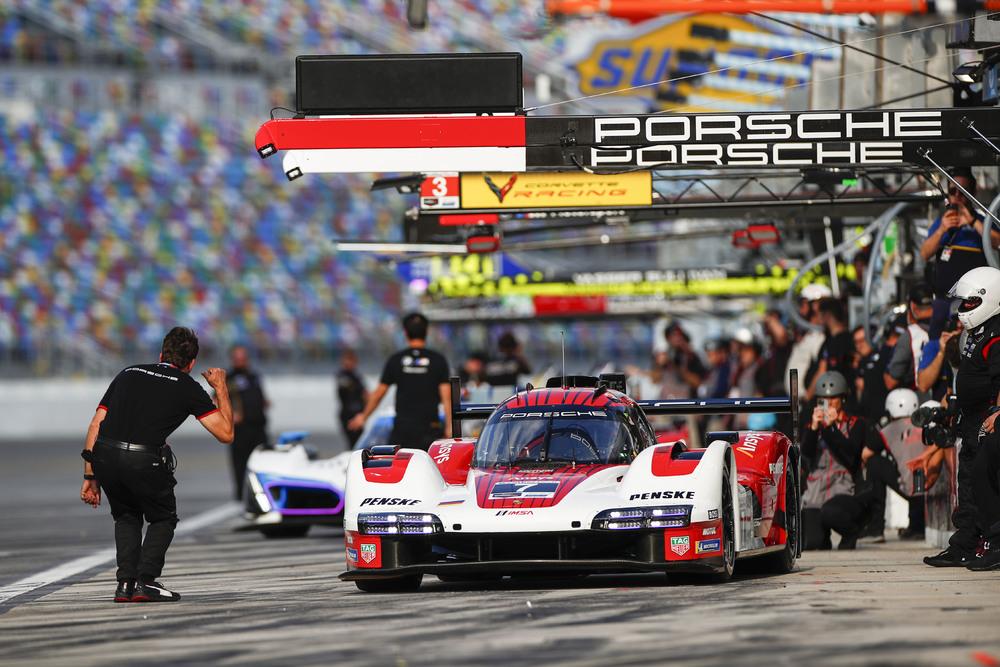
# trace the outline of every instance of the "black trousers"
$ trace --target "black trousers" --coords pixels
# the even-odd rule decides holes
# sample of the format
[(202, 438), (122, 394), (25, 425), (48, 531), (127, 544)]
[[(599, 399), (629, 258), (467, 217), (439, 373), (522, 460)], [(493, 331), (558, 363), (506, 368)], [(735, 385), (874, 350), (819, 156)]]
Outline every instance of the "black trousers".
[(266, 423), (242, 423), (234, 426), (234, 439), (230, 446), (230, 456), (234, 487), (234, 497), (238, 500), (242, 500), (245, 480), (247, 462), (252, 452), (258, 445), (267, 443)]
[(438, 422), (429, 424), (400, 422), (396, 419), (390, 437), (390, 444), (399, 445), (403, 447), (427, 450), (434, 440), (443, 438), (443, 429)]
[(975, 553), (981, 533), (977, 518), (978, 513), (974, 489), (973, 472), (975, 468), (976, 457), (979, 451), (978, 434), (978, 424), (975, 429), (962, 429), (963, 442), (958, 453), (957, 476), (958, 490), (958, 504), (951, 517), (956, 530), (949, 541), (950, 546), (966, 553)]
[[(176, 480), (166, 461), (156, 454), (121, 450), (98, 443), (94, 449), (93, 470), (110, 506), (115, 525), (115, 537), (117, 556), (117, 577), (118, 581), (135, 580), (152, 581), (160, 576), (177, 521), (175, 491)], [(143, 519), (148, 524), (144, 541), (142, 535)]]
[(829, 549), (831, 544), (830, 530), (835, 531), (845, 538), (857, 538), (873, 522), (884, 527), (884, 516), (887, 488), (899, 488), (898, 471), (894, 463), (885, 457), (877, 456), (871, 458), (866, 465), (864, 479), (857, 484), (854, 495), (842, 494), (831, 497), (818, 509), (803, 510), (803, 527), (804, 549)]
[(977, 523), (984, 536), (992, 542), (1000, 541), (1000, 433), (995, 431), (981, 440), (973, 469), (973, 488), (977, 511)]
[(363, 431), (363, 429), (351, 430), (348, 429), (348, 423), (357, 413), (350, 414), (342, 413), (339, 417), (343, 432), (348, 442), (348, 449), (352, 451)]

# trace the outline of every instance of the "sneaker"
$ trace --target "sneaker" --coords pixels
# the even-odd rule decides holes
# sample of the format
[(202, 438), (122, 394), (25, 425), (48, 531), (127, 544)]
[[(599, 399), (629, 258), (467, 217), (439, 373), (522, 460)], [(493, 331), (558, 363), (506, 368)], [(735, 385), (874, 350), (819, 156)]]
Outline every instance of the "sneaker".
[(150, 582), (146, 583), (140, 582), (136, 584), (135, 591), (131, 599), (132, 602), (168, 602), (177, 601), (181, 598), (180, 594), (170, 591), (165, 588), (159, 582)]
[(972, 571), (987, 571), (1000, 569), (1000, 543), (995, 546), (992, 546), (985, 551), (982, 556), (972, 559), (970, 563), (965, 567)]
[(925, 532), (909, 528), (902, 528), (904, 529), (899, 529), (898, 534), (899, 539), (903, 541), (921, 541), (925, 539)]
[(118, 582), (114, 597), (114, 602), (119, 603), (131, 602), (136, 586), (136, 582), (133, 580), (126, 580)]
[(923, 562), (928, 565), (936, 567), (966, 567), (974, 560), (973, 556), (954, 547), (949, 547), (938, 554), (933, 556), (924, 557)]

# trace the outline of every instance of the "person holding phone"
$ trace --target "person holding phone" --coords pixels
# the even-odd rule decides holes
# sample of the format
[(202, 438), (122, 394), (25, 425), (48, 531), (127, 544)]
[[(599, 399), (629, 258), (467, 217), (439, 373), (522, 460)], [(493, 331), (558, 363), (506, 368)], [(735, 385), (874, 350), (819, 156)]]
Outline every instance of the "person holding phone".
[[(975, 268), (987, 265), (982, 244), (983, 216), (954, 183), (949, 183), (948, 202), (942, 214), (930, 225), (927, 238), (921, 246), (920, 252), (925, 262), (934, 259), (933, 286), (937, 299), (944, 299), (951, 288), (964, 274)], [(951, 177), (972, 195), (976, 195), (977, 183), (970, 169), (951, 170)], [(992, 247), (1000, 247), (1000, 233), (994, 229), (991, 233)]]

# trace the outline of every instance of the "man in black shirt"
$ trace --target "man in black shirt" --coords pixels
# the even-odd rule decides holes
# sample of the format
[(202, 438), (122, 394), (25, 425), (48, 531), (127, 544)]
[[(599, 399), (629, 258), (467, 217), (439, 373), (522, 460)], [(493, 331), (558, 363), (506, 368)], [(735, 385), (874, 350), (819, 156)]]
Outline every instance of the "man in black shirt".
[(841, 300), (831, 297), (820, 299), (817, 307), (820, 322), (824, 328), (825, 340), (819, 351), (817, 371), (807, 393), (807, 399), (811, 400), (815, 397), (816, 385), (819, 377), (828, 372), (835, 371), (846, 377), (851, 375), (852, 363), (854, 352), (852, 340), (848, 331), (846, 310)]
[[(89, 426), (83, 456), (85, 461), (81, 500), (95, 507), (100, 504), (102, 491), (107, 495), (114, 520), (118, 566), (115, 602), (175, 601), (181, 597), (156, 582), (161, 573), (177, 520), (173, 470), (174, 458), (165, 440), (192, 414), (207, 430), (221, 442), (228, 443), (233, 440), (233, 420), (225, 371), (213, 367), (202, 374), (217, 393), (217, 406), (190, 374), (199, 350), (197, 336), (189, 329), (175, 327), (164, 338), (159, 363), (129, 366), (119, 373), (106, 391)], [(143, 518), (148, 524), (144, 542), (142, 538)]]
[[(367, 419), (376, 409), (390, 386), (396, 385), (395, 407), (396, 411), (390, 444), (426, 450), (435, 439), (451, 436), (451, 407), (448, 363), (441, 354), (426, 347), (428, 320), (420, 313), (411, 313), (403, 318), (402, 323), (409, 345), (391, 356), (384, 366), (379, 385), (372, 393), (364, 410), (350, 421), (349, 428), (362, 429)], [(443, 407), (444, 415), (443, 425), (439, 414), (439, 404)]]
[(341, 367), (336, 376), (336, 381), (339, 404), (339, 419), (349, 444), (348, 449), (353, 449), (362, 432), (361, 428), (352, 430), (348, 426), (352, 418), (363, 411), (368, 398), (368, 393), (363, 381), (357, 371), (358, 357), (352, 349), (345, 349), (341, 356)]
[(248, 349), (242, 345), (235, 345), (231, 351), (231, 369), (228, 373), (227, 383), (233, 404), (235, 431), (235, 436), (230, 448), (231, 462), (234, 484), (234, 495), (237, 500), (242, 500), (247, 462), (251, 453), (258, 445), (268, 443), (266, 414), (269, 404), (263, 392), (260, 376), (250, 368)]
[(886, 360), (881, 352), (874, 350), (867, 340), (863, 326), (857, 326), (851, 333), (855, 350), (858, 358), (856, 382), (860, 389), (858, 393), (860, 414), (873, 424), (877, 423), (884, 413), (885, 400), (888, 392), (885, 387), (883, 376), (885, 368)]
[(485, 367), (486, 380), (489, 385), (511, 387), (518, 384), (519, 377), (531, 373), (531, 368), (522, 355), (519, 342), (511, 332), (506, 332), (498, 339), (498, 346), (500, 353), (500, 358), (488, 362)]

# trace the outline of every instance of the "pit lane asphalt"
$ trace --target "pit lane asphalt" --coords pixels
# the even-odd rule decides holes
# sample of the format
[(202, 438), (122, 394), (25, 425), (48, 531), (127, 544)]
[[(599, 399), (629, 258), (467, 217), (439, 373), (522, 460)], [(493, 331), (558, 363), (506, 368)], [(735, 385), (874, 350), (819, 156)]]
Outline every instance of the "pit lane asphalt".
[[(184, 594), (179, 604), (116, 604), (109, 602), (115, 583), (112, 563), (40, 590), (38, 595), (12, 599), (0, 614), (0, 665), (18, 665), (216, 664), (363, 665), (641, 665), (664, 664), (717, 665), (1000, 665), (1000, 574), (926, 568), (918, 558), (931, 550), (911, 543), (863, 544), (857, 552), (808, 552), (792, 575), (766, 577), (744, 575), (725, 585), (676, 584), (656, 575), (604, 576), (573, 580), (509, 580), (491, 585), (444, 584), (428, 576), (418, 594), (366, 595), (335, 577), (343, 568), (343, 540), (336, 530), (317, 530), (300, 540), (266, 540), (256, 533), (234, 532), (238, 519), (203, 529), (174, 542), (162, 582)], [(3, 480), (32, 504), (11, 508), (11, 488), (3, 489), (3, 578), (7, 581), (111, 544), (111, 525), (106, 510), (76, 512), (79, 466), (73, 455), (79, 444), (49, 443), (18, 454), (26, 472)], [(183, 514), (227, 500), (229, 488), (224, 452), (203, 441), (182, 445), (179, 496)]]

